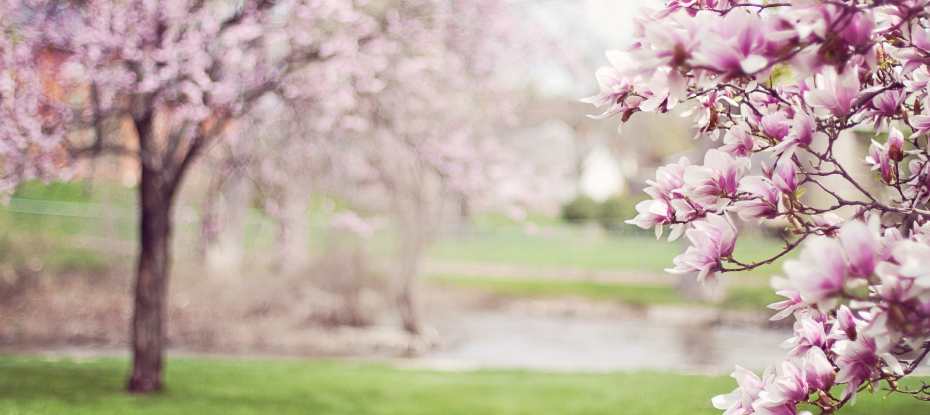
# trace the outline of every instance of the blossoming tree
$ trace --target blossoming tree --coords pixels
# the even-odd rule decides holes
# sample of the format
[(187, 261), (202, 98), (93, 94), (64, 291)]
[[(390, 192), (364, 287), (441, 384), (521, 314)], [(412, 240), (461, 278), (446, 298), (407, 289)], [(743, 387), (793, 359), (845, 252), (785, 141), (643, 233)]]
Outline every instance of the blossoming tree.
[[(930, 351), (930, 152), (927, 135), (930, 130), (930, 2), (923, 0), (795, 0), (791, 1), (669, 0), (661, 11), (647, 12), (638, 22), (634, 45), (626, 50), (607, 53), (611, 65), (596, 72), (602, 91), (588, 101), (605, 109), (603, 117), (618, 116), (624, 122), (637, 112), (668, 112), (682, 104), (690, 112), (698, 137), (712, 144), (701, 163), (682, 159), (659, 169), (646, 190), (651, 199), (637, 205), (638, 215), (628, 223), (655, 230), (658, 237), (668, 228), (670, 240), (684, 235), (691, 245), (675, 259), (670, 273), (695, 273), (700, 281), (715, 278), (721, 273), (753, 269), (776, 261), (797, 248), (801, 255), (784, 264), (784, 276), (772, 280), (784, 300), (771, 305), (775, 320), (794, 316), (794, 335), (786, 343), (788, 356), (760, 376), (740, 367), (733, 374), (739, 387), (730, 394), (715, 397), (711, 403), (726, 414), (793, 414), (809, 409), (831, 414), (851, 403), (858, 392), (879, 388), (930, 400), (930, 386), (907, 388), (898, 382), (919, 367)], [(778, 221), (787, 227), (784, 248), (759, 261), (745, 261), (733, 255), (739, 239), (738, 222)], [(837, 148), (861, 141), (861, 135), (872, 136), (871, 145), (854, 160), (842, 157)], [(852, 173), (858, 163), (870, 165), (875, 174), (867, 180)], [(802, 193), (821, 193), (828, 203), (817, 203)]]
[[(292, 75), (310, 64), (325, 62), (335, 56), (351, 55), (370, 38), (375, 22), (359, 11), (353, 1), (251, 1), (237, 2), (186, 0), (72, 1), (32, 1), (6, 0), (0, 3), (0, 56), (0, 96), (3, 102), (0, 111), (0, 162), (3, 168), (2, 187), (8, 190), (20, 180), (61, 172), (73, 158), (113, 152), (139, 160), (140, 242), (132, 328), (133, 370), (127, 386), (131, 392), (149, 393), (161, 389), (172, 218), (174, 200), (185, 173), (207, 147), (229, 135), (230, 127), (262, 97), (271, 94), (311, 94), (315, 85), (293, 82)], [(116, 126), (130, 124), (137, 139), (128, 144)]]

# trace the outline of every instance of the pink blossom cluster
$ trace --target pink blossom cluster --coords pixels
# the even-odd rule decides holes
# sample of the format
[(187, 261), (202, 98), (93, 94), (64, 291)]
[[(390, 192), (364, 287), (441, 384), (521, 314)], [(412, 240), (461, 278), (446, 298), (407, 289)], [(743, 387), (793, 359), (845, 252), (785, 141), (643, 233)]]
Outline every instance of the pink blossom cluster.
[[(121, 119), (144, 120), (136, 129), (149, 129), (172, 138), (161, 154), (146, 155), (143, 161), (158, 165), (197, 152), (233, 120), (250, 111), (260, 97), (270, 94), (315, 100), (313, 121), (328, 126), (352, 108), (352, 94), (380, 88), (371, 75), (378, 68), (377, 55), (360, 60), (359, 56), (377, 46), (377, 18), (352, 1), (331, 0), (241, 1), (154, 0), (55, 2), (28, 0), (3, 0), (0, 4), (0, 173), (0, 195), (25, 179), (61, 174), (72, 158), (110, 150), (131, 154), (113, 131), (105, 131), (107, 122)], [(83, 133), (94, 133), (95, 145), (84, 145)]]
[(9, 194), (19, 181), (50, 177), (62, 173), (62, 156), (59, 146), (62, 136), (62, 130), (54, 127), (70, 115), (53, 100), (48, 99), (42, 77), (44, 68), (37, 68), (37, 60), (41, 60), (44, 56), (36, 56), (35, 51), (39, 42), (39, 32), (23, 26), (28, 14), (11, 12), (22, 9), (20, 0), (2, 0), (0, 4), (0, 195)]
[[(634, 42), (625, 50), (607, 52), (610, 65), (596, 72), (601, 91), (586, 101), (604, 109), (600, 117), (618, 116), (624, 123), (637, 112), (670, 112), (681, 106), (694, 122), (696, 138), (707, 140), (709, 149), (698, 163), (684, 158), (658, 169), (645, 191), (651, 198), (636, 206), (638, 215), (627, 223), (655, 229), (657, 237), (670, 228), (670, 240), (684, 235), (690, 244), (668, 271), (695, 274), (701, 280), (726, 272), (748, 270), (771, 264), (799, 247), (800, 258), (785, 262), (785, 277), (774, 280), (786, 300), (773, 305), (779, 318), (795, 316), (795, 336), (787, 342), (790, 357), (760, 377), (740, 368), (734, 374), (740, 389), (714, 399), (714, 405), (728, 414), (793, 414), (806, 405), (830, 414), (851, 401), (857, 391), (884, 382), (887, 389), (927, 399), (927, 389), (908, 391), (896, 382), (918, 367), (930, 348), (930, 290), (930, 240), (927, 233), (930, 222), (930, 148), (927, 137), (930, 127), (930, 0), (865, 1), (787, 1), (669, 0), (661, 11), (648, 11), (638, 19)], [(742, 222), (784, 225), (786, 248), (761, 261), (744, 261), (733, 256)], [(836, 148), (855, 147), (860, 135), (872, 136), (871, 146), (851, 160)], [(860, 168), (874, 172), (867, 180), (852, 171)], [(835, 385), (845, 385), (845, 392), (837, 397), (832, 391)], [(805, 194), (818, 194), (828, 202), (814, 201)]]

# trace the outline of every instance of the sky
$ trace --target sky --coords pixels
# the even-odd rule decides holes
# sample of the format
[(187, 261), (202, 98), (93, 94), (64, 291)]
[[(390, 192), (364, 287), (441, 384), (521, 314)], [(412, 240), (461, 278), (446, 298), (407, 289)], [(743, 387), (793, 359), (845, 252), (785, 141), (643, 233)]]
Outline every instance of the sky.
[(543, 28), (551, 36), (561, 40), (572, 55), (570, 59), (578, 61), (580, 73), (572, 73), (557, 65), (545, 65), (532, 71), (537, 83), (544, 93), (556, 95), (581, 96), (592, 94), (596, 89), (594, 74), (597, 67), (607, 63), (603, 53), (609, 49), (617, 49), (625, 47), (630, 41), (633, 28), (633, 19), (638, 9), (645, 5), (662, 3), (657, 0), (514, 0), (514, 4), (524, 8)]

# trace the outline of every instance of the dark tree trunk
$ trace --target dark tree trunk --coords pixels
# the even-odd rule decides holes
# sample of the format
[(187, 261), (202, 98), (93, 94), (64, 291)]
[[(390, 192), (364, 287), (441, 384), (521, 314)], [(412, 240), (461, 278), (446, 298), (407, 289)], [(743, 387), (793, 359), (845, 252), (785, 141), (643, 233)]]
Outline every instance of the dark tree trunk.
[(172, 229), (171, 216), (173, 201), (174, 186), (164, 176), (164, 172), (143, 167), (140, 186), (140, 248), (135, 289), (134, 311), (131, 334), (132, 338), (133, 364), (132, 373), (128, 383), (128, 391), (135, 393), (148, 393), (160, 391), (162, 387), (163, 354), (166, 340), (165, 314), (167, 299), (169, 269), (171, 262), (171, 254), (170, 250)]

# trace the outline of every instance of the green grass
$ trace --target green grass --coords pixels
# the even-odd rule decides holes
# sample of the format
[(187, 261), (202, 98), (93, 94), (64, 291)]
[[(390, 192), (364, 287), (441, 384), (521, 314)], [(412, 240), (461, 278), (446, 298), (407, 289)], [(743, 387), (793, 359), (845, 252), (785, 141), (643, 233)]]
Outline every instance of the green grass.
[[(441, 240), (431, 250), (430, 257), (439, 260), (469, 263), (517, 265), (537, 267), (573, 268), (587, 270), (616, 270), (661, 273), (672, 265), (672, 259), (684, 250), (682, 242), (669, 242), (637, 234), (629, 234), (613, 236), (595, 232), (587, 232), (581, 228), (564, 225), (557, 225), (550, 228), (551, 232), (537, 235), (525, 233), (522, 228), (511, 226), (481, 227), (472, 235)], [(779, 251), (778, 241), (756, 237), (748, 237), (738, 243), (736, 257), (746, 261), (763, 259)], [(781, 261), (774, 264), (757, 268), (748, 274), (759, 276), (769, 276), (781, 269)]]
[[(610, 301), (633, 305), (669, 305), (696, 304), (696, 302), (683, 298), (673, 286), (653, 284), (627, 284), (578, 280), (552, 280), (466, 276), (458, 275), (434, 275), (427, 280), (447, 286), (474, 289), (509, 297), (574, 297), (602, 301)], [(726, 299), (719, 305), (724, 308), (762, 310), (767, 305), (779, 299), (767, 286), (749, 286), (737, 285), (729, 288)]]
[[(124, 360), (100, 359), (80, 362), (3, 357), (0, 361), (0, 414), (6, 415), (215, 414), (293, 414), (354, 415), (381, 414), (411, 415), (442, 414), (544, 415), (548, 414), (701, 415), (720, 414), (709, 405), (710, 396), (728, 391), (735, 386), (730, 378), (657, 373), (580, 374), (553, 374), (519, 371), (486, 371), (455, 373), (396, 369), (376, 364), (286, 360), (261, 361), (257, 360), (170, 359), (167, 368), (167, 392), (151, 397), (128, 396), (122, 389), (127, 366)], [(894, 415), (926, 413), (930, 404), (899, 396), (886, 399), (864, 394), (845, 415), (885, 414)]]
[[(433, 260), (469, 264), (523, 266), (530, 268), (568, 268), (586, 270), (610, 270), (661, 273), (684, 248), (683, 242), (658, 241), (640, 232), (625, 231), (609, 234), (563, 223), (551, 217), (531, 213), (526, 222), (516, 222), (501, 214), (487, 213), (476, 216), (469, 232), (463, 235), (441, 238), (427, 254)], [(17, 188), (12, 205), (0, 206), (0, 231), (0, 244), (16, 242), (18, 256), (42, 259), (53, 270), (86, 267), (89, 272), (97, 272), (118, 257), (107, 245), (91, 246), (97, 240), (134, 247), (136, 230), (135, 194), (133, 189), (111, 183), (43, 183), (31, 182)], [(326, 221), (332, 212), (344, 209), (344, 203), (322, 196), (314, 196), (310, 213), (311, 224), (309, 252), (315, 255), (325, 251), (328, 239)], [(274, 247), (275, 226), (266, 215), (253, 208), (249, 214), (243, 237), (249, 252), (260, 252)], [(748, 235), (738, 246), (736, 256), (745, 261), (759, 260), (777, 252), (778, 246), (775, 241)], [(388, 226), (369, 241), (371, 252), (385, 257), (393, 253), (393, 233)], [(198, 241), (199, 223), (195, 220), (176, 224), (176, 239), (188, 245)], [(751, 275), (768, 276), (780, 270), (780, 263), (755, 269)], [(542, 227), (539, 233), (526, 233), (527, 224)], [(178, 253), (192, 250), (178, 248)]]

